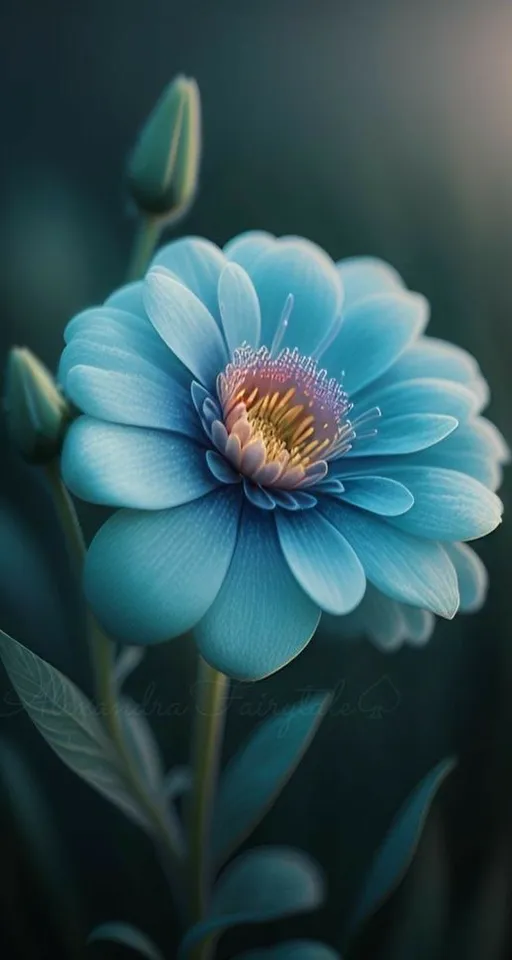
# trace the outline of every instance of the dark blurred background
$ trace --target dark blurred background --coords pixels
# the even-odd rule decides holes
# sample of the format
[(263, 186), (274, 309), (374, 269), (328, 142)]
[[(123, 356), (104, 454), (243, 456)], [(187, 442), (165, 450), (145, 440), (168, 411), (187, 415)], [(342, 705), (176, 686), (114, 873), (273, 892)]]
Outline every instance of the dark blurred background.
[[(336, 257), (368, 253), (388, 259), (433, 305), (430, 331), (475, 352), (492, 387), (491, 417), (511, 439), (512, 254), (512, 5), (506, 0), (423, 2), (419, 0), (261, 0), (257, 3), (159, 0), (67, 3), (62, 0), (0, 1), (0, 191), (0, 346), (3, 362), (10, 343), (26, 344), (55, 368), (64, 324), (75, 312), (102, 299), (123, 278), (134, 229), (123, 188), (123, 163), (136, 133), (167, 81), (179, 71), (198, 78), (204, 105), (204, 154), (200, 195), (184, 229), (221, 242), (251, 227), (309, 236)], [(479, 549), (492, 577), (488, 602), (480, 614), (440, 624), (427, 648), (385, 656), (366, 644), (311, 646), (290, 668), (254, 687), (239, 688), (228, 714), (227, 757), (274, 700), (279, 706), (295, 700), (306, 686), (337, 688), (336, 703), (308, 756), (252, 840), (294, 844), (316, 855), (327, 872), (330, 893), (326, 908), (310, 917), (225, 937), (218, 956), (289, 935), (315, 935), (339, 948), (344, 944), (344, 919), (377, 844), (410, 788), (441, 758), (455, 752), (460, 763), (436, 801), (413, 868), (400, 890), (345, 953), (354, 958), (433, 958), (501, 960), (511, 954), (512, 773), (511, 526), (507, 523)], [(7, 958), (83, 957), (81, 937), (92, 925), (111, 918), (139, 923), (174, 957), (177, 927), (149, 841), (61, 765), (19, 710), (2, 672), (0, 744), (0, 940)], [(0, 486), (0, 625), (91, 690), (79, 603), (44, 482), (8, 450), (2, 426)], [(186, 643), (153, 650), (129, 685), (132, 695), (144, 698), (153, 680), (154, 725), (168, 764), (186, 761), (194, 656)], [(83, 512), (89, 536), (99, 521), (99, 512)], [(123, 956), (122, 951), (95, 949), (95, 956)]]

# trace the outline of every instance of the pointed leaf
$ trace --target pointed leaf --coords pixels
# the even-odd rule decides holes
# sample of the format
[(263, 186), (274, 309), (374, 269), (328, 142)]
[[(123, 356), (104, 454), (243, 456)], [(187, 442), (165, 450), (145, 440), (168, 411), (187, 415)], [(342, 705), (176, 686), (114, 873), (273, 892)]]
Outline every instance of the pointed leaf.
[(92, 943), (105, 940), (126, 946), (137, 952), (139, 955), (147, 960), (165, 960), (163, 953), (160, 950), (147, 935), (135, 927), (122, 922), (108, 922), (97, 927), (93, 930), (88, 938), (88, 943)]
[(164, 793), (164, 775), (162, 757), (157, 743), (149, 723), (142, 710), (133, 699), (123, 695), (119, 701), (122, 722), (128, 743), (143, 780), (154, 795), (162, 797)]
[(377, 909), (399, 884), (407, 870), (415, 853), (428, 812), (437, 792), (447, 776), (454, 768), (456, 761), (452, 758), (447, 758), (438, 764), (420, 783), (410, 795), (394, 820), (386, 837), (376, 854), (365, 882), (350, 923), (351, 929), (363, 921)]
[(270, 718), (256, 728), (247, 742), (228, 764), (221, 777), (217, 796), (212, 829), (213, 859), (218, 868), (248, 835), (270, 808), (297, 766), (310, 743), (331, 701), (331, 695), (322, 694), (299, 703)]
[(137, 824), (148, 830), (148, 821), (131, 794), (124, 777), (122, 764), (100, 721), (95, 707), (70, 679), (5, 633), (0, 630), (0, 657), (25, 710), (47, 743), (68, 767), (117, 806)]
[(197, 945), (218, 936), (229, 927), (249, 923), (260, 923), (314, 909), (324, 900), (324, 883), (318, 867), (310, 858), (296, 850), (284, 847), (260, 847), (241, 855), (229, 865), (220, 877), (213, 892), (209, 913), (205, 920), (190, 929), (182, 942), (179, 955), (180, 960), (185, 960)]

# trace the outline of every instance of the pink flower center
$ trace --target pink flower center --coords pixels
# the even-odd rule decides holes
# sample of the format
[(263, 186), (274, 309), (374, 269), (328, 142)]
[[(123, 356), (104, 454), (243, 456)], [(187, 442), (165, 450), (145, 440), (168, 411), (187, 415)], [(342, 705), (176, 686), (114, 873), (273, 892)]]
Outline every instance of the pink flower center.
[(347, 451), (354, 436), (352, 425), (347, 416), (352, 406), (340, 383), (333, 378), (328, 379), (325, 370), (318, 370), (316, 361), (287, 348), (274, 357), (265, 346), (257, 350), (245, 345), (235, 351), (232, 360), (217, 380), (217, 392), (222, 407), (224, 424), (228, 435), (225, 448), (225, 456), (237, 470), (258, 484), (286, 489), (293, 489), (314, 483), (327, 473), (327, 461)]

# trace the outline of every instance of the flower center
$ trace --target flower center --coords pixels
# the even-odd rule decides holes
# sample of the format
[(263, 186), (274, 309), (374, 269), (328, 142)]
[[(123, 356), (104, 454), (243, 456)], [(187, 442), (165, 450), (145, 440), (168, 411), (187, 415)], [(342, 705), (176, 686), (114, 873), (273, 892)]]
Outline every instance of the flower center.
[(352, 426), (347, 416), (352, 406), (341, 384), (333, 378), (329, 379), (325, 370), (318, 370), (316, 361), (287, 348), (274, 357), (265, 346), (257, 350), (245, 345), (235, 351), (232, 360), (218, 378), (217, 387), (227, 438), (225, 455), (235, 468), (258, 484), (290, 489), (316, 482), (327, 473), (327, 460), (349, 450), (353, 437)]

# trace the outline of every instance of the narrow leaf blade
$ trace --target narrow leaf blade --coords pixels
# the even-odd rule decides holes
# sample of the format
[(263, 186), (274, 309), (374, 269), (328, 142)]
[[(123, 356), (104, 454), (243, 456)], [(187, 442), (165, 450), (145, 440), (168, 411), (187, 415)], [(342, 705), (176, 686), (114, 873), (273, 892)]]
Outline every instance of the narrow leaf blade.
[(374, 912), (396, 888), (405, 874), (413, 858), (431, 805), (440, 787), (457, 762), (452, 758), (447, 758), (430, 771), (409, 796), (394, 820), (387, 835), (375, 856), (354, 911), (350, 925), (352, 930)]
[(262, 723), (252, 734), (248, 741), (232, 759), (221, 776), (214, 813), (212, 831), (213, 859), (217, 869), (249, 834), (270, 808), (297, 766), (308, 747), (332, 699), (330, 694), (322, 694), (292, 706)]
[(69, 768), (119, 808), (131, 819), (143, 828), (148, 829), (146, 818), (132, 796), (124, 778), (122, 764), (98, 717), (95, 707), (73, 682), (58, 670), (0, 630), (0, 657), (22, 704), (36, 727), (50, 747)]

